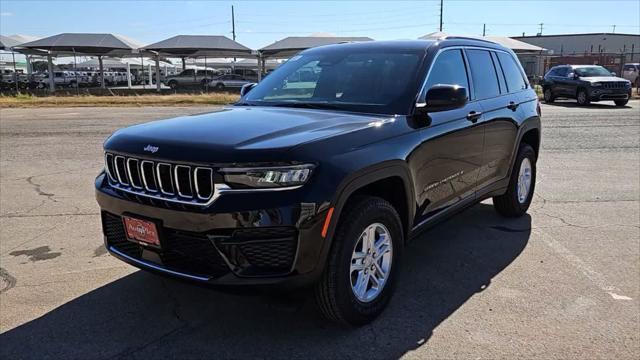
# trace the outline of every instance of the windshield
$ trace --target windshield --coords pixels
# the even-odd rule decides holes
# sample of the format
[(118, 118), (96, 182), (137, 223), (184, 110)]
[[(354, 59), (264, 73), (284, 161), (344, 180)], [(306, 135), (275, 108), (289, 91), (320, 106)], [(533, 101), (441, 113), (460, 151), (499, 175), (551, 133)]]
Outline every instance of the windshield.
[(331, 51), (304, 53), (293, 57), (267, 77), (242, 99), (241, 105), (283, 106), (324, 108), (360, 112), (391, 114), (402, 114), (407, 112), (414, 101), (418, 78), (417, 73), (422, 53), (417, 51), (396, 52), (372, 51), (354, 51), (351, 47), (350, 51)]
[(587, 67), (575, 68), (574, 71), (578, 76), (583, 77), (589, 77), (608, 76), (612, 76), (612, 75), (608, 70), (603, 67), (599, 66), (595, 66), (593, 67)]

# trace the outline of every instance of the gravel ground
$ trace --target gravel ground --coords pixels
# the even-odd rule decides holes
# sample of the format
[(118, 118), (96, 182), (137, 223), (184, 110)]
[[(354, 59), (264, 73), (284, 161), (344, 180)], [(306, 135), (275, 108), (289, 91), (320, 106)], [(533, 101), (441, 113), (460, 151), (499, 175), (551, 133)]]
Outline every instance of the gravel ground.
[(148, 120), (207, 111), (212, 108), (106, 108), (0, 109), (0, 357), (7, 359), (30, 358), (332, 358), (596, 358), (639, 359), (640, 347), (640, 102), (632, 101), (623, 109), (604, 104), (579, 109), (571, 101), (543, 106), (543, 140), (535, 199), (528, 216), (510, 221), (497, 216), (488, 200), (425, 233), (407, 249), (398, 290), (388, 310), (374, 324), (358, 329), (342, 329), (321, 319), (307, 299), (290, 296), (231, 294), (193, 286), (139, 271), (107, 255), (103, 247), (97, 206), (94, 199), (93, 179), (102, 165), (101, 144), (117, 128)]

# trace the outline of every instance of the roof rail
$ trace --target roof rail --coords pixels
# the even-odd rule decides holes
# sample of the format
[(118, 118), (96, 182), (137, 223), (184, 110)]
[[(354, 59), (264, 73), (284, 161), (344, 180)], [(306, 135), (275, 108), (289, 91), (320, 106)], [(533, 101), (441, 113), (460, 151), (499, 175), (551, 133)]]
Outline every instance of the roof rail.
[(458, 36), (446, 36), (442, 38), (448, 40), (451, 40), (459, 39), (461, 40), (472, 40), (486, 42), (488, 43), (500, 45), (496, 42), (490, 40), (479, 38), (472, 37)]

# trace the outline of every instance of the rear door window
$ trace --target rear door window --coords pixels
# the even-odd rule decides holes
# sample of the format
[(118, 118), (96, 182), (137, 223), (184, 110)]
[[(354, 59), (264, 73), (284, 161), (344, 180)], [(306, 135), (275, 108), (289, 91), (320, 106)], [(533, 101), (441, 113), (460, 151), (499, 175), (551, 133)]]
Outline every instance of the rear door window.
[(501, 93), (504, 94), (508, 93), (509, 91), (506, 85), (505, 75), (506, 75), (497, 57), (497, 53), (495, 52), (491, 52), (492, 58), (494, 65), (495, 69), (496, 69), (499, 82), (500, 90)]
[(474, 87), (474, 96), (476, 100), (480, 100), (495, 97), (500, 95), (499, 85), (497, 73), (492, 60), (490, 52), (485, 50), (473, 50), (466, 50), (467, 55)]
[(506, 53), (499, 52), (497, 54), (504, 73), (507, 84), (508, 90), (510, 92), (515, 92), (528, 88), (519, 67), (514, 58), (510, 55)]

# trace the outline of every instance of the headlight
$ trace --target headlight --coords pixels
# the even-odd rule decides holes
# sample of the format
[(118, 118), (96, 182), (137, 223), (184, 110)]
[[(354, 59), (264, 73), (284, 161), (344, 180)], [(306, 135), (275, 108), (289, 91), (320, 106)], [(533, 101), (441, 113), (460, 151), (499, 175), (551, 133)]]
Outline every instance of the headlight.
[(631, 87), (631, 82), (629, 81), (627, 81), (625, 86), (627, 87)]
[(223, 177), (225, 183), (233, 189), (272, 188), (278, 188), (300, 186), (307, 182), (311, 175), (314, 165), (310, 164), (276, 167), (235, 168), (225, 168), (218, 170)]
[(593, 86), (596, 87), (602, 86), (602, 83), (598, 82), (594, 82), (590, 84)]

